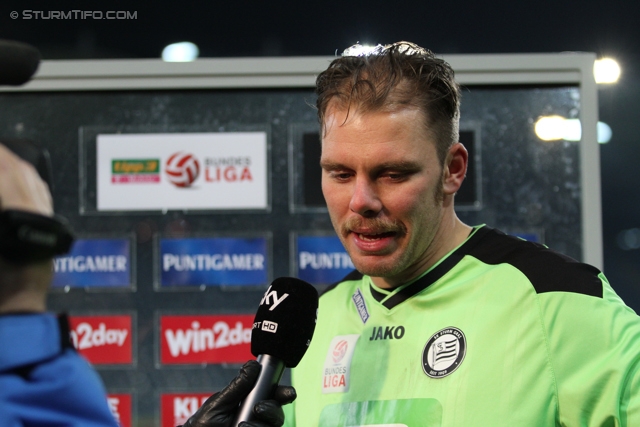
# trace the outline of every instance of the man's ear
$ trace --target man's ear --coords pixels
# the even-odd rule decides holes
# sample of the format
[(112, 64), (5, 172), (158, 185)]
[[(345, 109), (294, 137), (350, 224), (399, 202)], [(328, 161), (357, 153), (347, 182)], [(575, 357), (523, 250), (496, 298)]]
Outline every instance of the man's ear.
[(443, 190), (445, 195), (453, 195), (458, 191), (466, 175), (468, 162), (468, 153), (466, 148), (459, 142), (452, 145), (449, 149), (445, 159), (443, 175)]

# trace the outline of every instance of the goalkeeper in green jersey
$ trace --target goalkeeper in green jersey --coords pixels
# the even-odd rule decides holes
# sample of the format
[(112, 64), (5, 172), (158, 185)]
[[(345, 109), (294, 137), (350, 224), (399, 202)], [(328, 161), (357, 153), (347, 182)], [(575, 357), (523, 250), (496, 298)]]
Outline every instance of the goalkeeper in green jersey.
[(308, 352), (291, 376), (299, 398), (285, 409), (285, 425), (301, 427), (391, 426), (395, 427), (466, 426), (640, 426), (640, 318), (617, 297), (601, 272), (540, 245), (510, 237), (488, 226), (466, 226), (454, 213), (454, 197), (465, 177), (469, 153), (458, 141), (460, 92), (450, 65), (409, 41), (371, 48), (356, 45), (348, 49), (317, 77), (318, 111), (321, 128), (322, 189), (334, 227), (357, 270), (321, 296), (316, 331)]

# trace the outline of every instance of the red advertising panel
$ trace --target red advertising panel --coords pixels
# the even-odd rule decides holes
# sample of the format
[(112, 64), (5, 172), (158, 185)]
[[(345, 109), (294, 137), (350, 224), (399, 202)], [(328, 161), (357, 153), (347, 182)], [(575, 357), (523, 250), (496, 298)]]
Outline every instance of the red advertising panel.
[(173, 427), (184, 424), (187, 420), (208, 398), (213, 393), (166, 393), (161, 395), (161, 427)]
[(129, 364), (133, 363), (132, 344), (132, 315), (104, 315), (102, 316), (70, 316), (69, 319), (73, 343), (78, 351), (93, 364)]
[(113, 415), (120, 427), (132, 427), (132, 399), (131, 394), (123, 393), (115, 394), (110, 392), (107, 396), (108, 405)]
[(165, 364), (198, 364), (209, 363), (213, 364), (230, 363), (243, 363), (253, 358), (250, 351), (251, 333), (254, 315), (161, 315), (160, 320), (160, 363)]

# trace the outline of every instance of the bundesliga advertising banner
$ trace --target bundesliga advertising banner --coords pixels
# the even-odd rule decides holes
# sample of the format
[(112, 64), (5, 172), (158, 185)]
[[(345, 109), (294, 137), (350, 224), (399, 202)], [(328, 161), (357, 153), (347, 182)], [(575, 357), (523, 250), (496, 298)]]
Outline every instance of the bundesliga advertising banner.
[(97, 136), (97, 211), (110, 211), (169, 210), (213, 210), (268, 209), (267, 182), (267, 134), (263, 132), (222, 132), (214, 133), (103, 134)]
[(52, 288), (73, 287), (131, 287), (131, 270), (130, 239), (79, 239), (74, 242), (71, 252), (66, 255), (54, 258), (54, 277), (52, 283)]
[(169, 238), (162, 238), (159, 243), (160, 287), (183, 286), (218, 285), (260, 285), (268, 283), (267, 252), (267, 239), (263, 237), (255, 238), (187, 238), (183, 239)]
[(253, 322), (255, 315), (160, 315), (160, 364), (226, 364), (243, 363), (253, 358), (250, 347)]
[(355, 268), (348, 254), (337, 236), (298, 236), (296, 240), (297, 254), (297, 272), (296, 276), (309, 283), (317, 285), (331, 284), (338, 281), (355, 269)]
[(132, 339), (132, 315), (105, 315), (75, 316), (69, 316), (70, 330), (71, 336), (74, 346), (80, 354), (93, 364), (133, 364)]

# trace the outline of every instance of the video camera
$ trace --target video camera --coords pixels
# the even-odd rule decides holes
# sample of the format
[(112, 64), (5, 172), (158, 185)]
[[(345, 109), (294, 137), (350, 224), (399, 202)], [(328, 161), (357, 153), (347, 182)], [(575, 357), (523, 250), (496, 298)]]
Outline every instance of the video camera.
[[(67, 221), (59, 216), (48, 217), (30, 212), (9, 209), (0, 211), (0, 256), (13, 264), (21, 265), (45, 260), (68, 252), (73, 242), (73, 234)], [(41, 55), (36, 48), (24, 43), (0, 40), (0, 85), (20, 86), (28, 82), (38, 69)], [(17, 155), (34, 166), (43, 181), (53, 190), (53, 178), (50, 157), (47, 150), (26, 139), (0, 137), (0, 144), (4, 145)]]

